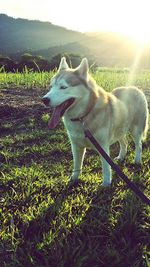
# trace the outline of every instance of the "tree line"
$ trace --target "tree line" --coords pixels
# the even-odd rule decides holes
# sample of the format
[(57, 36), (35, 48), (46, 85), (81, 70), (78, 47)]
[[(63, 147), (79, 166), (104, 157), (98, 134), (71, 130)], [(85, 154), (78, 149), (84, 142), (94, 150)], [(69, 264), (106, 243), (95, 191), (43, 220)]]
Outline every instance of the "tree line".
[(70, 67), (77, 67), (79, 64), (81, 60), (82, 56), (74, 54), (60, 54), (60, 53), (52, 57), (50, 61), (41, 56), (37, 55), (33, 55), (29, 53), (26, 53), (21, 56), (20, 60), (16, 62), (16, 61), (11, 58), (7, 56), (0, 55), (0, 71), (3, 72), (14, 72), (19, 71), (17, 72), (22, 72), (26, 69), (28, 69), (32, 71), (39, 71), (37, 72), (46, 71), (50, 71), (55, 69), (58, 68), (60, 61), (61, 57), (64, 56), (65, 56)]

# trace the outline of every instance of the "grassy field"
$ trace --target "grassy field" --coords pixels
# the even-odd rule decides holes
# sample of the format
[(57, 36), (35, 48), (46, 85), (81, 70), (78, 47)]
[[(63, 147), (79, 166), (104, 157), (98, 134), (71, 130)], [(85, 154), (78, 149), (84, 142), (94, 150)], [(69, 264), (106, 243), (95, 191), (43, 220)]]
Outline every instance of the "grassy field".
[[(52, 73), (34, 73), (26, 71), (25, 73), (8, 74), (0, 73), (0, 267), (76, 267), (150, 267), (150, 208), (144, 204), (129, 190), (124, 182), (113, 172), (113, 184), (108, 190), (101, 187), (102, 178), (101, 165), (98, 154), (88, 150), (82, 176), (77, 187), (69, 188), (68, 181), (72, 167), (72, 157), (68, 137), (61, 122), (56, 131), (48, 131), (47, 124), (49, 113), (41, 103), (40, 98), (46, 91)], [(134, 153), (134, 145), (129, 136), (130, 141), (127, 158), (120, 166), (124, 173), (150, 198), (150, 132), (149, 130), (147, 140), (143, 145), (143, 165), (139, 167), (133, 165)], [(98, 83), (109, 91), (114, 87), (128, 83), (129, 73), (125, 70), (102, 69), (92, 74)], [(136, 74), (134, 84), (150, 92), (150, 71), (144, 71)], [(112, 158), (118, 154), (118, 145), (113, 145), (111, 151)]]

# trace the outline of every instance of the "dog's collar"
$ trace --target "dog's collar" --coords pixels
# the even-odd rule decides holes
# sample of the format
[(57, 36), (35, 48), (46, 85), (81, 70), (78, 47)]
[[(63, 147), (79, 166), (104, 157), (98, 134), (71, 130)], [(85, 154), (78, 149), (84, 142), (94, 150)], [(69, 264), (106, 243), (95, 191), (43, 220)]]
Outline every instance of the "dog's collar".
[(85, 117), (90, 113), (90, 111), (88, 112), (83, 116), (78, 118), (72, 118), (71, 121), (76, 122), (80, 122), (78, 121), (82, 122)]
[(78, 121), (83, 122), (83, 119), (88, 116), (88, 115), (91, 111), (93, 108), (95, 104), (96, 96), (92, 90), (90, 100), (88, 108), (88, 110), (83, 116), (75, 118), (71, 118), (71, 121), (76, 122), (80, 122)]

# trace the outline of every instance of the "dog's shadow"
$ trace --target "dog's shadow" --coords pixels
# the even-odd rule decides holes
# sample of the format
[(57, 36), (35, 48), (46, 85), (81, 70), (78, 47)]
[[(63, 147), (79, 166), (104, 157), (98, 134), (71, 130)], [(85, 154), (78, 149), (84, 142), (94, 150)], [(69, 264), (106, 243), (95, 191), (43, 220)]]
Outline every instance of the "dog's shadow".
[[(68, 232), (67, 230), (63, 239), (62, 240), (64, 246), (60, 248), (59, 242), (55, 241), (50, 244), (48, 249), (47, 247), (43, 247), (43, 251), (49, 249), (49, 257), (57, 257), (56, 250), (54, 253), (54, 248), (57, 244), (59, 253), (65, 264), (64, 266), (77, 266), (72, 263), (78, 261), (78, 257), (82, 256), (87, 257), (88, 253), (89, 247), (91, 247), (91, 252), (98, 243), (102, 244), (106, 243), (109, 230), (109, 222), (111, 201), (113, 196), (113, 189), (111, 188), (106, 189), (99, 187), (98, 191), (92, 192), (92, 198), (88, 209), (82, 219), (79, 225), (74, 225)], [(44, 254), (43, 252), (43, 257), (38, 248), (38, 244), (43, 243), (43, 237), (49, 234), (52, 225), (52, 221), (56, 220), (59, 213), (62, 208), (62, 203), (73, 194), (76, 198), (78, 192), (83, 193), (85, 197), (90, 198), (84, 190), (85, 182), (87, 187), (87, 182), (82, 181), (84, 180), (79, 180), (79, 182), (74, 184), (68, 184), (59, 192), (55, 198), (55, 203), (47, 208), (44, 213), (37, 217), (33, 220), (29, 222), (28, 226), (24, 228), (22, 227), (23, 242), (19, 247), (17, 254), (20, 258), (19, 254), (20, 248), (26, 253), (28, 252), (28, 248), (27, 244), (32, 244), (32, 255), (35, 260), (41, 262), (43, 261)], [(76, 216), (76, 210), (72, 211), (72, 216)], [(60, 262), (56, 261), (55, 266), (60, 266)], [(57, 237), (55, 237), (59, 239), (59, 235), (61, 234), (61, 230), (60, 230)], [(76, 253), (73, 253), (75, 249)], [(64, 252), (67, 251), (67, 254)], [(98, 222), (99, 220), (100, 224)]]
[[(23, 242), (22, 247), (27, 253), (28, 249), (27, 244), (32, 243), (32, 255), (36, 262), (44, 262), (45, 250), (49, 255), (50, 261), (55, 259), (55, 265), (51, 264), (50, 266), (60, 267), (63, 260), (63, 267), (77, 267), (82, 258), (83, 265), (80, 266), (99, 266), (103, 267), (110, 266), (134, 266), (136, 256), (141, 259), (141, 267), (142, 265), (142, 252), (145, 245), (148, 245), (146, 239), (142, 241), (138, 239), (139, 233), (143, 231), (140, 225), (140, 219), (137, 221), (141, 216), (143, 207), (141, 203), (132, 192), (129, 191), (125, 192), (124, 197), (121, 202), (115, 196), (120, 189), (120, 185), (117, 186), (119, 179), (118, 177), (112, 184), (111, 188), (104, 188), (100, 186), (97, 191), (92, 192), (92, 199), (90, 199), (90, 204), (80, 223), (64, 233), (65, 235), (61, 242), (57, 241), (57, 240), (53, 242), (47, 247), (46, 243), (40, 252), (37, 246), (39, 243), (43, 242), (43, 238), (51, 229), (51, 222), (58, 216), (63, 203), (69, 196), (78, 192), (84, 191), (85, 182), (81, 180), (78, 183), (65, 186), (58, 194), (55, 199), (55, 203), (46, 209), (42, 215), (31, 221), (23, 233), (24, 244)], [(59, 239), (60, 232), (56, 239)], [(118, 204), (113, 202), (118, 200)], [(84, 193), (88, 199), (87, 193)], [(148, 231), (144, 234), (148, 235)], [(138, 210), (135, 211), (137, 206)]]

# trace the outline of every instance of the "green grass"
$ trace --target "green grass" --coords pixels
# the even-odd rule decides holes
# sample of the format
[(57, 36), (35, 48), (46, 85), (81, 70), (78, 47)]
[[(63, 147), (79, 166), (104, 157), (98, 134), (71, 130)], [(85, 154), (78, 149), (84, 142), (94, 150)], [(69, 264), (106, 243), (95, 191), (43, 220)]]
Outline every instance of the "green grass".
[(44, 88), (48, 86), (49, 84), (50, 79), (54, 74), (54, 72), (34, 72), (27, 69), (22, 73), (20, 73), (18, 72), (14, 74), (15, 73), (0, 73), (0, 88), (17, 88), (30, 89), (40, 87), (40, 88)]
[[(12, 118), (3, 121), (0, 127), (1, 136), (0, 141), (0, 168), (1, 172), (0, 185), (0, 267), (11, 267), (93, 267), (150, 267), (150, 208), (141, 202), (113, 172), (113, 182), (111, 188), (105, 189), (101, 187), (102, 177), (101, 164), (98, 155), (91, 151), (87, 152), (82, 176), (78, 185), (72, 189), (68, 187), (68, 178), (71, 174), (72, 164), (72, 156), (67, 135), (62, 124), (54, 131), (48, 131), (47, 126), (48, 114), (38, 112), (26, 118), (22, 117), (20, 124), (14, 124)], [(134, 153), (134, 146), (131, 139), (127, 158), (119, 167), (127, 174), (146, 195), (150, 197), (150, 130), (147, 139), (143, 146), (143, 164), (141, 168), (133, 165)], [(18, 74), (0, 74), (0, 78), (3, 83), (2, 88), (34, 88), (38, 87), (43, 88), (48, 85), (48, 77), (51, 77), (51, 73), (43, 74), (28, 73), (29, 77)], [(113, 70), (100, 71), (94, 75), (98, 83), (109, 90), (117, 85), (124, 85), (127, 80), (127, 73)], [(137, 75), (136, 85), (147, 88), (149, 73)], [(116, 157), (118, 150), (118, 146), (114, 145), (111, 150), (111, 156)], [(43, 85), (38, 82), (38, 75), (43, 75)], [(16, 85), (15, 75), (20, 75), (20, 81)], [(36, 83), (32, 86), (36, 76)]]
[[(49, 84), (50, 78), (54, 75), (54, 71), (48, 72), (34, 72), (27, 69), (22, 73), (0, 73), (0, 88), (21, 88), (25, 89), (40, 88), (46, 88)], [(107, 90), (111, 90), (116, 87), (118, 86), (122, 86), (129, 83), (128, 82), (128, 81), (130, 74), (129, 70), (125, 69), (105, 68), (101, 68), (94, 72), (93, 73), (93, 77), (96, 79), (97, 83)], [(149, 88), (150, 84), (150, 70), (144, 70), (142, 71), (136, 71), (134, 75), (134, 77), (133, 84), (144, 89)]]

